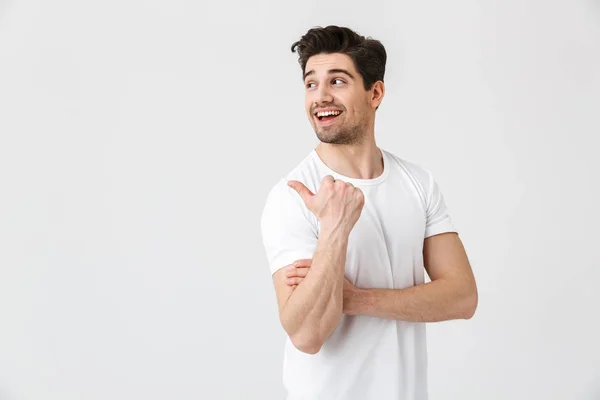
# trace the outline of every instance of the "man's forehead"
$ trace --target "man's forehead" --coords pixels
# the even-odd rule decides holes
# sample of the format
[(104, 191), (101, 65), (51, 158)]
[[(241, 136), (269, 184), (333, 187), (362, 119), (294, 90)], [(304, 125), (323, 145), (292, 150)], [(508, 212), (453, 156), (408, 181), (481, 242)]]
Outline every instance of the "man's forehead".
[(326, 72), (331, 69), (344, 69), (349, 71), (353, 71), (354, 69), (353, 63), (350, 57), (344, 54), (336, 53), (330, 54), (321, 54), (315, 55), (309, 58), (306, 65), (305, 69), (308, 73), (308, 71), (313, 70), (318, 73), (319, 72)]

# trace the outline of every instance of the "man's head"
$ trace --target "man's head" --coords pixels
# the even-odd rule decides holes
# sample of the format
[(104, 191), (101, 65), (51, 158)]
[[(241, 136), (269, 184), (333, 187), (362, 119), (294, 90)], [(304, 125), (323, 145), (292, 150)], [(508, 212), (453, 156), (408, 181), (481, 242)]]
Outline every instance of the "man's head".
[(360, 143), (368, 132), (374, 125), (375, 112), (382, 100), (384, 93), (383, 82), (387, 55), (384, 47), (379, 41), (359, 35), (348, 28), (335, 26), (312, 28), (298, 41), (292, 45), (292, 52), (298, 52), (305, 88), (305, 105), (308, 118), (318, 137), (322, 142), (334, 144), (351, 144)]

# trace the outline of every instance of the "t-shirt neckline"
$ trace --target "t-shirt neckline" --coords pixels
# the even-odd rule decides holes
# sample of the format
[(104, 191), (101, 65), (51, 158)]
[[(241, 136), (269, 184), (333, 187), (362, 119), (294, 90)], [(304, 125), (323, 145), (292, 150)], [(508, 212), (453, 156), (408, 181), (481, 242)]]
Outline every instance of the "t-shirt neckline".
[(390, 167), (390, 163), (386, 153), (383, 149), (379, 148), (381, 152), (383, 160), (383, 172), (379, 176), (372, 179), (363, 179), (348, 177), (337, 172), (332, 169), (322, 160), (314, 148), (311, 152), (311, 155), (315, 162), (324, 170), (335, 178), (352, 184), (356, 186), (375, 185), (379, 184), (384, 181), (387, 177), (389, 173)]

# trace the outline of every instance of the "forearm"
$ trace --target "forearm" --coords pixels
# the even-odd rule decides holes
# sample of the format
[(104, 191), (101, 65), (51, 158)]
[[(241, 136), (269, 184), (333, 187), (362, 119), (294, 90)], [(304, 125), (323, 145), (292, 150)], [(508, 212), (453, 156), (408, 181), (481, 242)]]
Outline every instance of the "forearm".
[(404, 289), (357, 289), (345, 305), (346, 313), (353, 315), (367, 315), (391, 319), (418, 322), (436, 322), (454, 319), (469, 319), (473, 314), (477, 301), (476, 289), (468, 282), (450, 278), (441, 278), (434, 281)]
[(286, 302), (280, 315), (282, 324), (295, 346), (312, 353), (316, 352), (337, 326), (343, 314), (343, 293), (344, 273), (348, 241), (348, 234), (337, 230), (329, 232), (323, 232), (320, 236), (310, 270), (306, 277), (295, 289)]

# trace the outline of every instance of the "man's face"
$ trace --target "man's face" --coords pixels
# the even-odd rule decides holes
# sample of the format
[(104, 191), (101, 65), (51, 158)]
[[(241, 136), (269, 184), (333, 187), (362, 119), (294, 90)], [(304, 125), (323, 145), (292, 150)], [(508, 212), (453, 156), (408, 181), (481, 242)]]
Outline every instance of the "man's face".
[[(320, 54), (310, 57), (306, 64), (304, 80), (305, 88), (305, 106), (308, 118), (319, 140), (325, 143), (338, 144), (351, 144), (360, 143), (363, 139), (370, 122), (374, 117), (374, 109), (371, 105), (370, 98), (371, 91), (365, 91), (362, 78), (355, 68), (352, 60), (349, 56), (339, 53), (331, 54)], [(325, 111), (326, 115), (320, 114)]]

